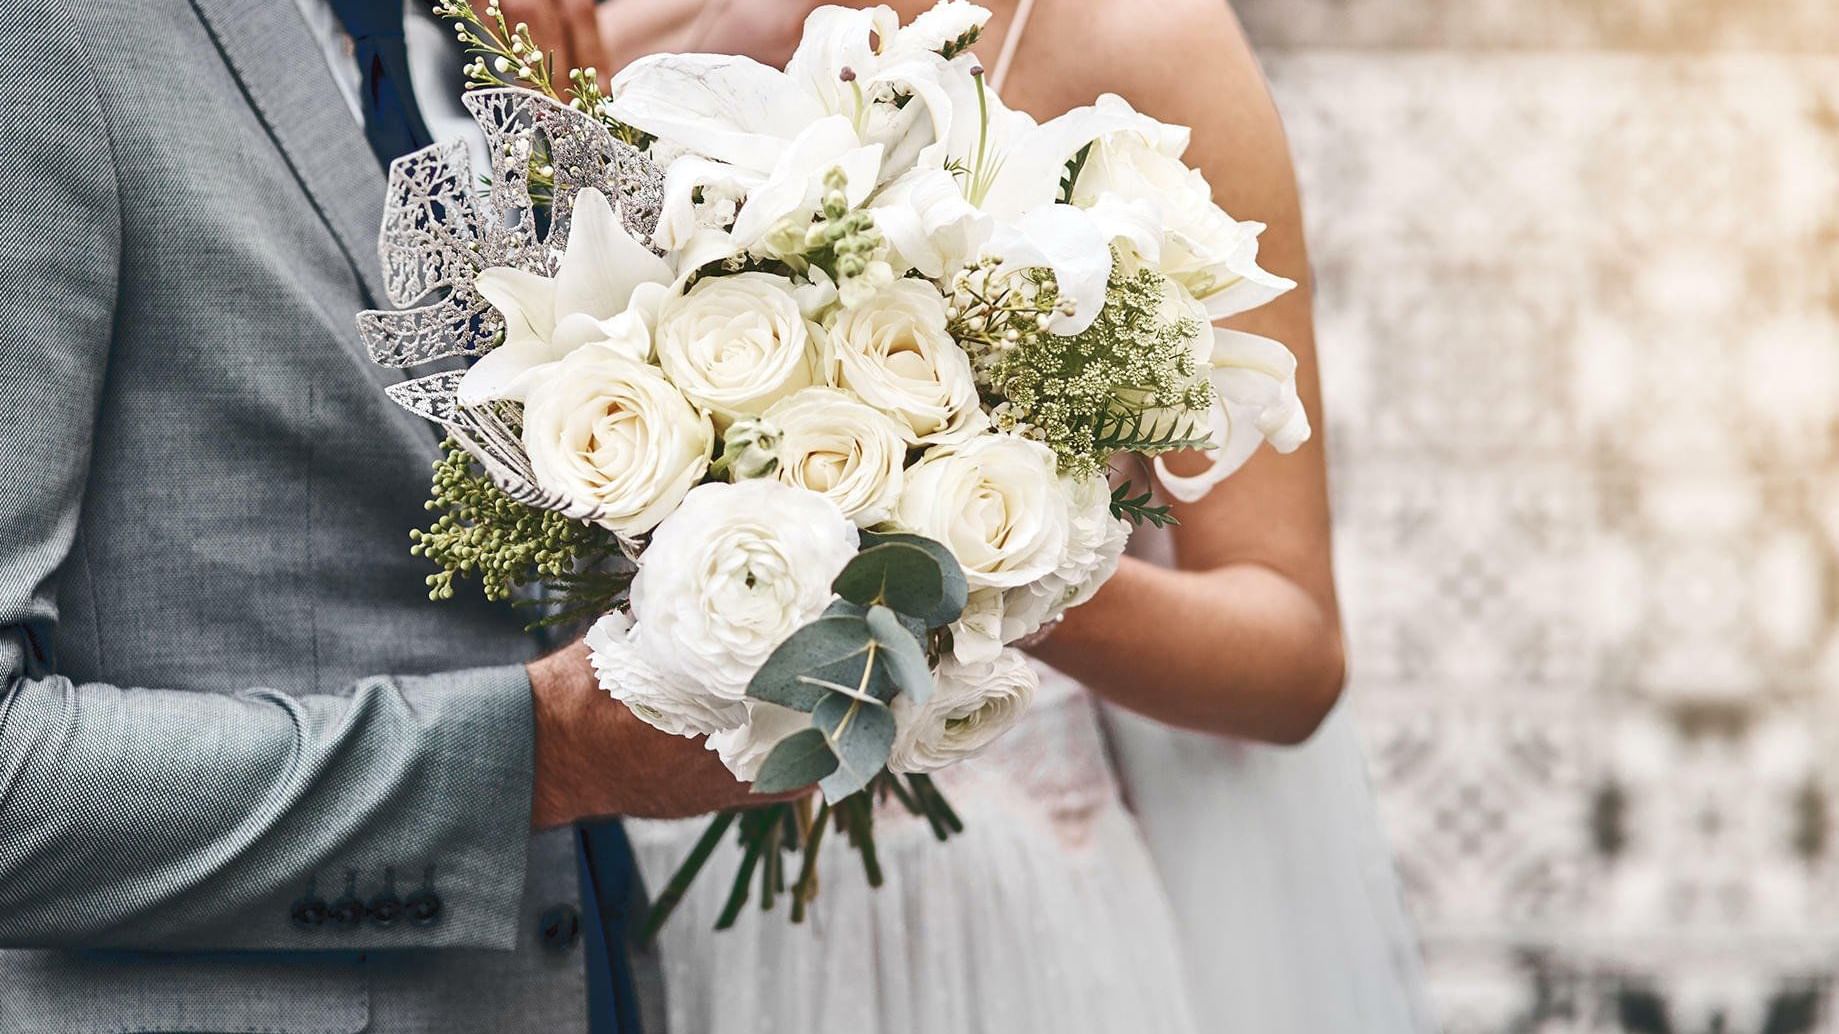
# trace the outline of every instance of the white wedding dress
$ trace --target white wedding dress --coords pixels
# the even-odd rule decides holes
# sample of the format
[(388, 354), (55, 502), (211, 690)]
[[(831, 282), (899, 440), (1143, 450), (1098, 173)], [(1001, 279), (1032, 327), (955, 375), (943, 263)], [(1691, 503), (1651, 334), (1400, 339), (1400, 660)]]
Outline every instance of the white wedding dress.
[[(891, 801), (877, 815), (876, 837), (885, 884), (869, 889), (858, 855), (839, 841), (828, 842), (820, 855), (820, 891), (803, 926), (791, 924), (783, 901), (764, 914), (751, 902), (733, 929), (713, 932), (741, 854), (731, 839), (711, 860), (660, 936), (671, 1034), (1099, 1034), (1188, 1034), (1213, 1028), (1195, 1022), (1176, 922), (1150, 854), (1113, 777), (1093, 700), (1072, 680), (1042, 667), (1042, 686), (1026, 719), (982, 755), (937, 774), (935, 780), (964, 822), (965, 832), (939, 844), (926, 824)], [(628, 822), (628, 830), (648, 887), (662, 887), (700, 833), (704, 822)]]

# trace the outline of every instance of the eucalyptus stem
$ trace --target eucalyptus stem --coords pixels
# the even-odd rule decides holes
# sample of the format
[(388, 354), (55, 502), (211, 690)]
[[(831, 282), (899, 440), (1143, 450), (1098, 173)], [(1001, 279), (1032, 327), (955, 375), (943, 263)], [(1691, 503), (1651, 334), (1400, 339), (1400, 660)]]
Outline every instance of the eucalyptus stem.
[(927, 800), (932, 808), (936, 809), (941, 819), (953, 833), (962, 833), (964, 825), (929, 775), (916, 773), (909, 776), (909, 780), (916, 794)]
[(803, 921), (808, 903), (815, 897), (817, 890), (817, 860), (830, 812), (830, 804), (826, 801), (821, 803), (805, 837), (803, 851), (803, 858), (799, 874), (793, 889), (792, 922), (798, 923)]
[(690, 885), (736, 818), (738, 813), (730, 811), (717, 814), (654, 902), (642, 931), (641, 942), (650, 945), (662, 926), (681, 902)]
[(716, 930), (724, 930), (733, 926), (748, 898), (753, 874), (760, 860), (764, 843), (763, 830), (758, 811), (753, 811), (741, 817), (741, 840), (744, 846), (744, 852), (740, 868), (736, 875), (731, 892), (715, 926)]

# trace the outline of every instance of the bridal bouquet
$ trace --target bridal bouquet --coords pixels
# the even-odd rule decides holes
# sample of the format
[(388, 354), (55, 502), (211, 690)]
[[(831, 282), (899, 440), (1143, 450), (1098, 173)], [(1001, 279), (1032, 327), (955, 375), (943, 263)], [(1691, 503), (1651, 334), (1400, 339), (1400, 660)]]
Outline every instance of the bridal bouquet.
[[(735, 823), (746, 851), (723, 922), (732, 922), (757, 879), (764, 904), (790, 889), (795, 920), (815, 889), (814, 859), (828, 827), (847, 837), (877, 881), (871, 824), (877, 801), (899, 800), (946, 838), (960, 823), (926, 774), (979, 752), (1027, 710), (1037, 678), (1015, 646), (1090, 597), (1114, 570), (1133, 524), (1173, 520), (1148, 487), (1148, 467), (1176, 499), (1196, 499), (1266, 441), (1287, 452), (1308, 437), (1290, 352), (1278, 342), (1213, 326), (1294, 286), (1256, 266), (1258, 224), (1232, 220), (1181, 156), (1188, 131), (1152, 120), (1115, 95), (1043, 123), (1001, 104), (971, 52), (988, 12), (950, 0), (902, 26), (889, 9), (818, 8), (783, 72), (742, 57), (679, 53), (638, 60), (602, 93), (590, 68), (559, 76), (524, 28), (458, 0), (438, 3), (472, 53), (466, 102), (482, 128), (492, 168), (476, 176), (464, 141), (436, 145), (393, 164), (381, 255), (398, 310), (362, 313), (359, 325), (376, 361), (398, 367), (458, 356), (473, 363), (390, 386), (393, 398), (448, 430), (430, 507), (442, 514), (414, 546), (442, 569), (429, 579), (434, 597), (452, 596), (456, 576), (478, 575), (488, 597), (535, 596), (556, 620), (594, 619), (587, 639), (602, 686), (643, 720), (668, 733), (702, 737), (736, 776), (769, 793), (818, 784), (822, 799), (720, 815), (659, 901), (659, 920)], [(1176, 477), (1160, 457), (1179, 450), (1212, 450), (1205, 473)]]

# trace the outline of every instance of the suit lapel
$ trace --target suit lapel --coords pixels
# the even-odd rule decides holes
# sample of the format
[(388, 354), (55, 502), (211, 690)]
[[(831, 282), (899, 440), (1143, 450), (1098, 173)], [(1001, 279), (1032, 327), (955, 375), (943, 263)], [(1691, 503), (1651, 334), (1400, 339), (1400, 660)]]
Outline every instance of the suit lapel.
[(388, 307), (377, 246), (384, 204), (385, 179), (324, 58), (319, 41), (314, 38), (293, 0), (191, 0), (245, 95), (348, 260), (363, 287), (369, 307)]

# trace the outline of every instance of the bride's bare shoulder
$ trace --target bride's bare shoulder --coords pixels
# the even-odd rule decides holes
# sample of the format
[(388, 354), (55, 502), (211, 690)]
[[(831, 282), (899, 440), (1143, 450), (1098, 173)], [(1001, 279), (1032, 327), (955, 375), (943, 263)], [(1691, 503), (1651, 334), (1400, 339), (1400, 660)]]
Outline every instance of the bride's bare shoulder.
[[(1099, 93), (1114, 92), (1129, 98), (1135, 107), (1169, 121), (1194, 122), (1217, 102), (1231, 102), (1231, 93), (1245, 89), (1262, 91), (1262, 78), (1229, 5), (1221, 0), (1033, 0), (1013, 55), (1003, 92), (1010, 104), (1044, 115), (1091, 102)], [(1018, 0), (995, 0), (986, 38), (977, 53), (994, 62), (1014, 27)], [(903, 0), (922, 10), (931, 3)]]

